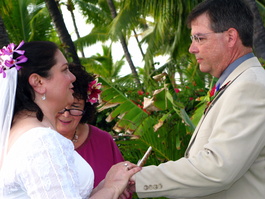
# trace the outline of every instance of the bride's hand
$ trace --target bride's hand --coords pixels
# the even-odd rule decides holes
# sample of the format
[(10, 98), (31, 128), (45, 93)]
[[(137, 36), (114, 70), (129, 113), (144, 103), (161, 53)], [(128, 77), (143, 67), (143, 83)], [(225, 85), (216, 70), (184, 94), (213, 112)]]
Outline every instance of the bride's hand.
[(136, 165), (127, 161), (123, 162), (118, 163), (111, 167), (105, 178), (103, 187), (110, 188), (114, 189), (115, 193), (122, 199), (128, 197), (130, 193), (126, 190), (126, 188), (131, 177), (136, 173), (141, 170), (141, 167), (139, 167)]

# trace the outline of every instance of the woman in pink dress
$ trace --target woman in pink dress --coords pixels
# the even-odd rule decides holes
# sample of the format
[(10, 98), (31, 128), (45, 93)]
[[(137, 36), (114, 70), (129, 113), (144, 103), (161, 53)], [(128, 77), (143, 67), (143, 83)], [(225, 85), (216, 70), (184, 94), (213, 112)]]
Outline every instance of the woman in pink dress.
[(96, 107), (98, 104), (98, 99), (99, 97), (101, 84), (96, 81), (95, 77), (88, 73), (86, 71), (84, 67), (79, 65), (70, 64), (69, 67), (70, 71), (76, 76), (76, 81), (73, 83), (74, 87), (74, 103), (59, 112), (57, 116), (56, 125), (57, 130), (64, 136), (73, 141), (76, 151), (89, 163), (93, 170), (95, 175), (94, 182), (94, 188), (98, 185), (100, 181), (104, 179), (111, 166), (119, 162), (124, 161), (123, 157), (111, 135), (109, 133), (89, 124), (93, 122), (96, 112)]

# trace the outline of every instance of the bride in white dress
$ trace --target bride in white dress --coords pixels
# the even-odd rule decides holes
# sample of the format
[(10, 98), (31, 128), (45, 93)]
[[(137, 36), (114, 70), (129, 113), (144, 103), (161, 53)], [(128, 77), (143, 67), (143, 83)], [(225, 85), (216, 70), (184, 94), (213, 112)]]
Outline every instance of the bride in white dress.
[(103, 199), (126, 198), (129, 194), (126, 190), (130, 177), (141, 169), (130, 162), (125, 162), (114, 165), (108, 173), (104, 181), (99, 184), (99, 186), (92, 190), (93, 186), (94, 176), (92, 169), (80, 155), (74, 151), (74, 147), (72, 142), (55, 131), (55, 115), (68, 104), (71, 104), (73, 100), (73, 87), (72, 83), (75, 79), (74, 75), (69, 71), (67, 61), (62, 53), (54, 43), (50, 42), (32, 42), (24, 43), (22, 42), (17, 48), (13, 43), (0, 50), (0, 144), (1, 148), (0, 161), (0, 198), (21, 199), (33, 198), (36, 199), (69, 199), (90, 198)]

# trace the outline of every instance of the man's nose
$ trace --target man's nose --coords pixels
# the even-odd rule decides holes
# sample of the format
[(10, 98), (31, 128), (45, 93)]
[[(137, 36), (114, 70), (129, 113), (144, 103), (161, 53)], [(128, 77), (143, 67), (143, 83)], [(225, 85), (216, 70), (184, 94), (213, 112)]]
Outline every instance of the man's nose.
[(198, 49), (194, 41), (192, 41), (191, 45), (190, 43), (189, 51), (191, 54), (195, 54), (198, 53)]

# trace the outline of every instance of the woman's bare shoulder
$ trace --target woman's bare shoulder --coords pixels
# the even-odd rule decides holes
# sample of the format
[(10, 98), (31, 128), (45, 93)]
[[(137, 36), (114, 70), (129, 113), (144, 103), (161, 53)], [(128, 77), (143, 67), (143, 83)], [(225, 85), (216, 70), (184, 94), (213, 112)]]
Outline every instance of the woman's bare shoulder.
[(8, 144), (8, 148), (11, 148), (14, 143), (25, 133), (35, 128), (41, 127), (46, 128), (44, 127), (49, 128), (45, 124), (41, 122), (34, 117), (23, 117), (19, 118), (16, 118), (12, 124), (12, 126), (10, 132)]

